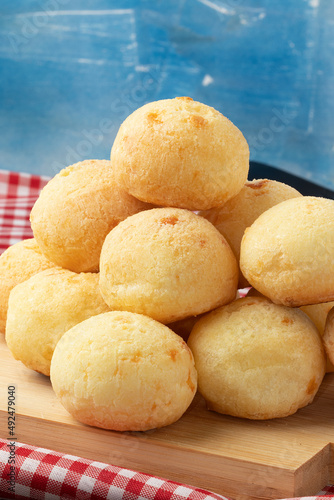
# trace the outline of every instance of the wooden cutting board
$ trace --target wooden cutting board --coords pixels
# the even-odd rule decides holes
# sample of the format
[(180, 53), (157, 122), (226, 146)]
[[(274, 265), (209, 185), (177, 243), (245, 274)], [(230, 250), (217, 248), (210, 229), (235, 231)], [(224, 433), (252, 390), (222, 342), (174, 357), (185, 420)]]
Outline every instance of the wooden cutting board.
[(16, 386), (16, 426), (15, 433), (18, 441), (132, 469), (210, 490), (235, 499), (265, 499), (312, 495), (318, 492), (327, 484), (334, 483), (334, 374), (327, 374), (313, 403), (290, 417), (268, 421), (251, 421), (225, 416), (206, 410), (204, 400), (198, 395), (184, 416), (177, 422), (169, 427), (147, 432), (129, 432), (123, 433), (99, 429), (80, 424), (72, 418), (57, 400), (48, 378), (24, 367), (22, 363), (13, 359), (1, 334), (0, 343), (0, 438), (9, 438), (7, 405), (8, 385)]

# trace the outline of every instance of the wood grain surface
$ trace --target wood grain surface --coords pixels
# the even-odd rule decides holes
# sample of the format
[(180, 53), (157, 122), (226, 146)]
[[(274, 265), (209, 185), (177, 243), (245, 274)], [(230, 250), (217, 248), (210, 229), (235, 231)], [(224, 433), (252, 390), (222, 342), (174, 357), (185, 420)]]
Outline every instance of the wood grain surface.
[(177, 423), (161, 429), (147, 432), (114, 432), (91, 427), (79, 423), (71, 417), (56, 398), (48, 378), (26, 368), (21, 362), (14, 360), (1, 335), (0, 340), (0, 438), (9, 438), (7, 423), (7, 389), (10, 384), (16, 386), (16, 436), (18, 441), (155, 475), (187, 484), (207, 489), (235, 499), (265, 499), (312, 495), (334, 480), (334, 374), (327, 374), (313, 403), (290, 417), (266, 421), (250, 421), (218, 414), (207, 410), (203, 399), (198, 394), (189, 409)]

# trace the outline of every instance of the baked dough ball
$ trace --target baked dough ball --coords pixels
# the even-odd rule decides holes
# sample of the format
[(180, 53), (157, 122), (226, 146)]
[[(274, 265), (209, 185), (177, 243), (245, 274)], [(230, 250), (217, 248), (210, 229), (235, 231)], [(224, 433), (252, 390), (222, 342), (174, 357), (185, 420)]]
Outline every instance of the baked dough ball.
[(168, 323), (205, 312), (233, 300), (237, 291), (238, 270), (236, 260), (227, 242), (214, 226), (203, 218), (187, 210), (172, 208), (158, 208), (139, 213), (128, 218), (111, 231), (103, 244), (100, 263), (100, 287), (103, 298), (112, 310), (124, 310), (145, 314), (163, 323)]
[(274, 302), (289, 306), (299, 306), (326, 302), (334, 300), (334, 200), (317, 197), (303, 196), (284, 201), (269, 209), (258, 217), (254, 223), (245, 231), (241, 244), (240, 265), (241, 271), (250, 284)]
[[(327, 318), (329, 311), (334, 307), (334, 303), (332, 300), (331, 302), (311, 305), (305, 306), (301, 306), (300, 309), (308, 315), (313, 322), (317, 328), (321, 336), (323, 337), (325, 331), (325, 327)], [(326, 372), (334, 372), (334, 366), (327, 355), (327, 360)]]
[[(251, 225), (261, 214), (273, 206), (281, 202), (291, 198), (302, 196), (297, 190), (290, 186), (281, 182), (265, 179), (256, 179), (258, 180), (247, 181), (239, 193), (221, 207), (198, 213), (211, 222), (223, 235), (230, 245), (239, 263), (240, 255), (240, 245), (245, 229)], [(239, 288), (244, 288), (250, 285), (240, 271), (239, 282)]]
[(323, 346), (316, 327), (302, 311), (274, 304), (264, 298), (246, 297), (218, 309), (208, 314), (196, 323), (187, 342), (193, 353), (198, 374), (198, 388), (205, 399), (209, 409), (222, 413), (250, 419), (269, 419), (291, 415), (299, 409), (312, 402), (325, 373), (325, 358)]
[(192, 210), (207, 209), (221, 205), (239, 192), (247, 179), (249, 167), (249, 147), (241, 131), (223, 115), (213, 108), (187, 97), (178, 97), (174, 99), (161, 100), (144, 105), (126, 118), (119, 130), (111, 150), (111, 160), (115, 167), (117, 178), (122, 186), (135, 197), (144, 201), (158, 205), (185, 208)]
[(55, 346), (63, 334), (74, 325), (90, 317), (110, 310), (101, 297), (98, 284), (99, 276), (94, 273), (85, 273), (77, 274), (67, 270), (57, 269), (43, 271), (28, 280), (18, 285), (10, 292), (6, 333), (6, 342), (15, 359), (19, 360), (29, 368), (37, 371), (46, 375), (50, 375), (50, 363)]
[[(334, 306), (334, 302), (329, 302), (325, 303), (316, 304), (312, 305), (302, 306), (300, 308), (311, 320), (315, 325), (322, 338), (324, 333), (327, 316), (330, 310)], [(246, 297), (265, 297), (254, 288), (251, 288), (248, 293)], [(328, 356), (326, 356), (326, 372), (334, 372), (334, 366), (329, 360)]]
[(31, 223), (34, 235), (42, 251), (48, 259), (61, 267), (77, 272), (98, 272), (100, 252), (104, 239), (111, 229), (128, 216), (151, 207), (127, 194), (115, 181), (111, 162), (100, 160), (86, 160), (67, 167), (60, 172), (44, 187), (31, 212)]
[(8, 303), (10, 291), (18, 284), (26, 280), (35, 274), (49, 268), (55, 267), (55, 265), (45, 258), (38, 246), (34, 238), (24, 240), (13, 245), (6, 249), (0, 257), (0, 333), (5, 333)]
[(324, 340), (325, 349), (330, 362), (334, 365), (334, 307), (332, 307), (328, 314), (326, 321), (323, 340)]
[(114, 311), (93, 317), (70, 329), (57, 344), (51, 364), (51, 380), (53, 388), (63, 405), (73, 417), (85, 424), (120, 431), (143, 431), (168, 425), (179, 419), (189, 407), (197, 388), (197, 375), (192, 354), (184, 341), (165, 326), (145, 316), (127, 312)]

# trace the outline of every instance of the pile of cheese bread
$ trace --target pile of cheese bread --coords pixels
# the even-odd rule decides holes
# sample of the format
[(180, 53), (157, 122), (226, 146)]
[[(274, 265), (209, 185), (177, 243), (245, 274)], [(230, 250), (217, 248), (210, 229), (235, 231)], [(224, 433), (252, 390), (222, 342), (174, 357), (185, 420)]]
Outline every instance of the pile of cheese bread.
[[(209, 410), (250, 419), (267, 419), (287, 416), (313, 401), (326, 372), (334, 369), (334, 200), (302, 195), (291, 186), (269, 179), (249, 179), (249, 147), (243, 135), (221, 112), (186, 96), (149, 103), (136, 110), (121, 125), (111, 150), (110, 160), (85, 160), (62, 170), (44, 187), (31, 212), (31, 222), (34, 238), (20, 242), (7, 249), (0, 258), (0, 328), (14, 357), (31, 369), (50, 377), (53, 389), (66, 409), (79, 421), (93, 426), (122, 431), (143, 431), (172, 424), (186, 412), (198, 389), (205, 399)], [(250, 287), (247, 297), (240, 298), (237, 290)]]

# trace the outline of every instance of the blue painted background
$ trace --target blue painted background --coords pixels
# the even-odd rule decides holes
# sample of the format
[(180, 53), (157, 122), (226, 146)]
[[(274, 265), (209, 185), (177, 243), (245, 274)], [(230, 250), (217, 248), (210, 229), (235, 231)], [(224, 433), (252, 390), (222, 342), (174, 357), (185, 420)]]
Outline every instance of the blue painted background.
[(251, 159), (268, 163), (334, 189), (334, 0), (177, 0), (126, 0), (0, 0), (0, 168), (53, 175), (67, 165), (85, 158), (109, 158), (110, 149), (120, 123), (135, 109), (149, 101), (181, 95), (187, 95), (215, 107), (232, 120), (242, 131), (250, 144)]

